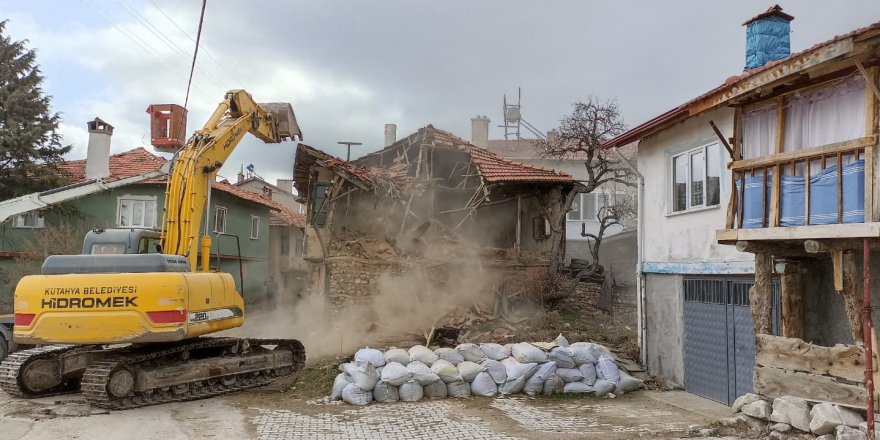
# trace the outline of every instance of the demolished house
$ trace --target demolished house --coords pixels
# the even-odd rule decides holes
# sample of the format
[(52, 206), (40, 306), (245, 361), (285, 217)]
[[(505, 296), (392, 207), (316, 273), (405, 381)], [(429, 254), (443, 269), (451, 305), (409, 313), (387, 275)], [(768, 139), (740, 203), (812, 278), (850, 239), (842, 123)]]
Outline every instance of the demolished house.
[[(327, 295), (336, 304), (356, 302), (377, 293), (384, 277), (425, 276), (425, 288), (447, 285), (479, 267), (482, 288), (509, 295), (534, 294), (547, 277), (553, 255), (564, 255), (565, 196), (576, 184), (569, 175), (504, 159), (451, 134), (428, 125), (400, 141), (386, 140), (391, 145), (352, 162), (346, 162), (304, 144), (298, 146), (293, 183), (307, 205), (306, 260), (310, 266), (310, 293)], [(417, 283), (409, 288), (420, 290)]]

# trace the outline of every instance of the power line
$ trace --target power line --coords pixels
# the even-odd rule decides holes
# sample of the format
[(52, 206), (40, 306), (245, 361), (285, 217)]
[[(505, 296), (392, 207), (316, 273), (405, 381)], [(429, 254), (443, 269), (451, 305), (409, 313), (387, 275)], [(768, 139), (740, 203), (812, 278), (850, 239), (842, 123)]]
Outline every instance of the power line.
[[(161, 61), (156, 53), (151, 52), (149, 49), (137, 41), (131, 36), (105, 16), (104, 12), (100, 12), (87, 3), (87, 0), (80, 0), (81, 3), (89, 9), (97, 16), (105, 21), (113, 27), (136, 45), (140, 48), (146, 53)], [(94, 6), (97, 7), (96, 3)]]
[(202, 3), (200, 16), (198, 28), (196, 36), (194, 51), (190, 73), (189, 79), (188, 81), (184, 108), (187, 107), (190, 90), (198, 52), (199, 48), (199, 44), (201, 32), (203, 27), (204, 15), (206, 7), (207, 0), (203, 0)]

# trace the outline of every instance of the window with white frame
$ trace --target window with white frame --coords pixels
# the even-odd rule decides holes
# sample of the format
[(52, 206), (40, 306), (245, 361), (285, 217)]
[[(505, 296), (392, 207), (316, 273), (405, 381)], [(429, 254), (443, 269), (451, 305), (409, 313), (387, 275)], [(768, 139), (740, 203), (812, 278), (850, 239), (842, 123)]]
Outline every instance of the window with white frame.
[(15, 228), (44, 228), (45, 225), (43, 211), (35, 210), (15, 216), (14, 225)]
[(227, 208), (220, 206), (215, 206), (215, 210), (214, 221), (213, 229), (215, 233), (226, 233), (226, 228)]
[(671, 212), (683, 212), (689, 210), (718, 205), (720, 201), (721, 158), (719, 145), (716, 143), (703, 146), (672, 157), (672, 169), (671, 196)]
[(250, 239), (258, 239), (259, 237), (261, 218), (257, 216), (251, 216)]
[(152, 196), (135, 196), (127, 195), (118, 198), (118, 227), (143, 228), (156, 228), (156, 197)]
[(598, 209), (596, 201), (597, 201), (597, 194), (593, 193), (581, 193), (574, 201), (571, 206), (571, 208), (567, 214), (567, 220), (570, 221), (580, 222), (585, 221), (597, 221), (597, 217)]

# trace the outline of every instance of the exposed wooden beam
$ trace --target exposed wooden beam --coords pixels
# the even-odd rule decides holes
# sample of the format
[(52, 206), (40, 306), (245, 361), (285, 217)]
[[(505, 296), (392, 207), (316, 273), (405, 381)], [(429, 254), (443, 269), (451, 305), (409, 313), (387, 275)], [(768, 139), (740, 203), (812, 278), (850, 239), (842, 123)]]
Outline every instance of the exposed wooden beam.
[(733, 150), (713, 120), (710, 120), (709, 123), (719, 140), (728, 152), (731, 160), (736, 160)]
[(793, 160), (802, 160), (809, 157), (831, 156), (875, 144), (877, 140), (872, 136), (866, 136), (866, 137), (824, 145), (795, 151), (785, 152), (759, 158), (741, 160), (729, 163), (727, 168), (737, 170), (759, 168), (790, 162)]
[(804, 317), (805, 309), (804, 305), (803, 276), (798, 264), (794, 263), (785, 265), (787, 269), (791, 266), (791, 270), (786, 270), (780, 277), (782, 319), (781, 320), (781, 332), (784, 337), (793, 338), (804, 338)]
[(831, 255), (833, 270), (833, 280), (834, 288), (838, 293), (842, 292), (844, 288), (843, 275), (843, 251), (832, 251)]
[(757, 241), (736, 241), (736, 251), (750, 253), (767, 253), (774, 256), (781, 257), (801, 257), (810, 256), (801, 245), (797, 243), (785, 242)]
[(772, 265), (772, 256), (767, 253), (757, 253), (755, 256), (755, 280), (754, 284), (750, 289), (750, 303), (753, 319), (754, 330), (756, 335), (765, 334), (772, 334), (772, 291), (771, 287)]
[(861, 272), (857, 266), (854, 253), (847, 252), (843, 254), (843, 287), (842, 292), (847, 316), (850, 326), (850, 330), (854, 343), (864, 343), (863, 323), (864, 311), (864, 301), (862, 293), (862, 283)]
[(880, 238), (880, 222), (862, 223), (800, 226), (769, 228), (722, 230), (716, 231), (716, 237), (719, 242), (726, 244), (733, 244), (737, 241), (749, 241), (768, 240), (772, 241), (793, 240), (813, 240), (859, 238)]
[[(804, 245), (805, 251), (810, 254), (826, 253), (836, 251), (861, 251), (863, 248), (863, 239), (835, 239), (833, 240), (805, 240)], [(869, 245), (872, 250), (880, 250), (880, 241), (876, 240), (869, 240)]]

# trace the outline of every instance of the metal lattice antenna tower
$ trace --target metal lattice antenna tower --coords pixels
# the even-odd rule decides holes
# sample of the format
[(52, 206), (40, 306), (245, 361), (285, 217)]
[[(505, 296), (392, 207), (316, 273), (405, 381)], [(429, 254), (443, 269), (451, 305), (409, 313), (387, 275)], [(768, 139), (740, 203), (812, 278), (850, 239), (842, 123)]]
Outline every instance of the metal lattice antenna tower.
[(504, 137), (506, 141), (511, 139), (517, 140), (522, 139), (521, 134), (521, 127), (523, 127), (528, 131), (540, 139), (547, 139), (544, 133), (522, 118), (521, 105), (521, 87), (518, 87), (517, 99), (515, 104), (508, 102), (505, 94), (503, 100), (503, 108), (504, 124), (497, 126), (504, 129)]

